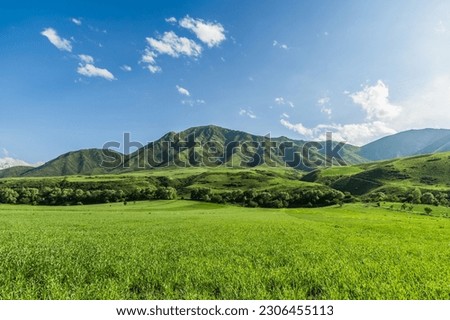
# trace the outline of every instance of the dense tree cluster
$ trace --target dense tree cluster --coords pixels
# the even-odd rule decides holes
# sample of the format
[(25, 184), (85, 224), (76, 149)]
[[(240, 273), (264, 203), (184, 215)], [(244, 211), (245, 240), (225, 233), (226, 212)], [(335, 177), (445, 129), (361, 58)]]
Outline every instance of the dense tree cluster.
[(362, 199), (369, 202), (381, 202), (385, 201), (392, 202), (400, 202), (414, 204), (439, 205), (446, 206), (450, 206), (450, 194), (440, 191), (428, 191), (422, 192), (421, 189), (416, 187), (415, 189), (398, 192), (393, 191), (389, 192), (377, 191), (371, 193)]
[(338, 204), (344, 201), (352, 201), (351, 197), (339, 191), (328, 188), (320, 188), (294, 189), (283, 191), (279, 191), (265, 190), (261, 191), (253, 190), (237, 190), (219, 193), (215, 193), (209, 188), (196, 188), (191, 190), (191, 200), (208, 201), (218, 203), (226, 203), (237, 204), (249, 207), (286, 208), (284, 207), (317, 207)]
[(177, 195), (176, 189), (170, 187), (144, 188), (116, 189), (89, 190), (55, 187), (50, 187), (36, 188), (22, 187), (18, 189), (14, 189), (7, 187), (2, 187), (0, 190), (0, 203), (9, 204), (22, 204), (45, 205), (72, 205), (89, 204), (106, 203), (126, 201), (148, 200), (165, 199), (163, 200), (176, 199)]

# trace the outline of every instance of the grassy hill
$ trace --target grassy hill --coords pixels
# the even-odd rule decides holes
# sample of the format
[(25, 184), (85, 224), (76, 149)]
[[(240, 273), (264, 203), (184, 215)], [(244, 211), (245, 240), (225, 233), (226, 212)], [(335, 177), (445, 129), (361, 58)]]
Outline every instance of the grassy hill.
[(411, 157), (357, 165), (346, 167), (335, 167), (316, 170), (304, 176), (302, 180), (310, 182), (322, 183), (338, 190), (351, 192), (352, 194), (361, 195), (376, 191), (393, 192), (405, 192), (417, 187), (426, 190), (430, 190), (450, 192), (450, 152), (423, 155)]

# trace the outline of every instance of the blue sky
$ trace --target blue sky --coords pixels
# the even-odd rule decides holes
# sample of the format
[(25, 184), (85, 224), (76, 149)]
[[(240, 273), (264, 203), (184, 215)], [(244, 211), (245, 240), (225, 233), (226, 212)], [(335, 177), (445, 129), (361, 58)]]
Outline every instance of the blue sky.
[(359, 145), (389, 134), (412, 128), (450, 127), (450, 2), (444, 1), (233, 1), (177, 1), (77, 2), (70, 5), (52, 2), (0, 4), (0, 157), (15, 157), (29, 162), (46, 161), (68, 151), (101, 146), (109, 140), (121, 141), (124, 132), (129, 132), (134, 140), (144, 143), (158, 138), (168, 131), (179, 131), (193, 126), (211, 124), (261, 134), (283, 135), (298, 139), (321, 139), (327, 131), (332, 131), (337, 138)]

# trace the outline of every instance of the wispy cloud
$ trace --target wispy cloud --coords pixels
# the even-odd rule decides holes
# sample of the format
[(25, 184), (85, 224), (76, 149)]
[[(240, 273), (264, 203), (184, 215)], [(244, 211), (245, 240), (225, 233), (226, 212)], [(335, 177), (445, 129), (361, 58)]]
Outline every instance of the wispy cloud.
[(41, 35), (45, 36), (55, 47), (62, 51), (66, 51), (71, 52), (72, 50), (72, 46), (70, 41), (59, 36), (58, 35), (56, 30), (52, 28), (45, 28), (41, 33)]
[(132, 67), (128, 65), (123, 65), (119, 68), (122, 68), (120, 69), (127, 72), (131, 72), (132, 71)]
[(178, 85), (176, 85), (177, 90), (179, 94), (186, 96), (190, 96), (190, 92), (186, 89), (182, 87), (181, 87)]
[(287, 118), (287, 119), (291, 117), (286, 113), (282, 113), (281, 116), (283, 118)]
[(180, 102), (184, 105), (188, 105), (192, 107), (192, 106), (205, 104), (206, 103), (205, 100), (201, 99), (185, 99)]
[(94, 63), (94, 58), (92, 56), (83, 54), (82, 54), (78, 55), (78, 56), (82, 62), (87, 63), (85, 64), (90, 63), (92, 63), (90, 64)]
[(79, 26), (83, 25), (82, 24), (82, 23), (81, 19), (73, 18), (70, 20), (75, 24)]
[(330, 107), (330, 98), (327, 96), (323, 96), (325, 97), (320, 98), (317, 100), (317, 104), (321, 107), (321, 112), (325, 114), (330, 118), (332, 113), (332, 109)]
[(80, 64), (78, 68), (77, 67), (77, 72), (82, 75), (88, 77), (100, 77), (105, 79), (111, 81), (116, 79), (112, 73), (106, 69), (96, 67), (96, 66), (90, 63), (84, 64), (86, 65)]
[(219, 46), (222, 42), (226, 40), (225, 31), (224, 27), (220, 23), (214, 22), (208, 22), (201, 19), (197, 19), (187, 16), (178, 22), (181, 27), (188, 29), (195, 33), (198, 39), (204, 43), (209, 47)]
[(177, 19), (174, 17), (168, 17), (170, 18), (166, 18), (165, 21), (169, 23), (173, 24), (177, 23)]
[(285, 44), (280, 43), (276, 40), (274, 40), (272, 44), (275, 47), (281, 48), (282, 49), (287, 50), (290, 48)]
[(242, 116), (247, 116), (252, 119), (255, 119), (256, 117), (256, 116), (251, 110), (243, 109), (241, 108), (239, 112), (239, 115)]
[(278, 105), (287, 105), (291, 107), (292, 108), (296, 107), (295, 106), (294, 103), (288, 100), (287, 100), (283, 97), (278, 97), (274, 99), (274, 102)]

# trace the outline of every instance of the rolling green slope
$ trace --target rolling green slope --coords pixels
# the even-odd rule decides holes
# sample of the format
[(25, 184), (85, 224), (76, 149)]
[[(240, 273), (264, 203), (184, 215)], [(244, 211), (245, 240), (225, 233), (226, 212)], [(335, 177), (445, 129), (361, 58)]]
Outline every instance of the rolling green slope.
[(342, 191), (347, 191), (357, 195), (363, 195), (376, 190), (389, 190), (392, 192), (398, 189), (411, 189), (417, 187), (427, 190), (437, 190), (450, 191), (450, 152), (423, 155), (372, 163), (356, 165), (347, 167), (338, 167), (319, 169), (304, 176), (301, 180), (325, 184)]
[(111, 155), (116, 154), (120, 156), (120, 154), (106, 150), (96, 149), (86, 149), (84, 150), (70, 152), (62, 155), (55, 159), (50, 161), (39, 167), (24, 172), (19, 176), (26, 177), (35, 177), (58, 176), (81, 175), (104, 174), (111, 172), (111, 169), (106, 168), (101, 164), (105, 159), (105, 154)]

